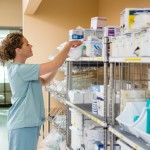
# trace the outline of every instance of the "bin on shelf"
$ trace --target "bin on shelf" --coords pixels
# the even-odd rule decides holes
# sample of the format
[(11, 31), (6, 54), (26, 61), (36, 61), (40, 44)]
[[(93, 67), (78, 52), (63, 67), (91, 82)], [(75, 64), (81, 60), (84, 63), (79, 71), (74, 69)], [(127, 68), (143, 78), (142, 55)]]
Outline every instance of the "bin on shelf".
[(150, 134), (146, 133), (146, 121), (147, 115), (146, 111), (147, 112), (145, 107), (144, 112), (144, 116), (137, 126), (135, 128), (139, 136), (140, 137), (144, 140), (150, 144)]
[(140, 137), (144, 140), (150, 144), (150, 135), (149, 130), (150, 126), (149, 122), (150, 124), (149, 119), (150, 116), (149, 115), (150, 108), (149, 104), (150, 100), (148, 100), (146, 106), (143, 111), (142, 119), (141, 120), (137, 125), (135, 128), (138, 134), (139, 134), (139, 138)]
[[(127, 102), (125, 109), (123, 111), (116, 119), (119, 123), (123, 130), (127, 131), (128, 132), (137, 136), (137, 137), (139, 136), (137, 130), (136, 131), (135, 126), (139, 123), (142, 118), (144, 114), (143, 110), (145, 106), (146, 103), (144, 102)], [(135, 119), (138, 115), (140, 117), (137, 120)]]

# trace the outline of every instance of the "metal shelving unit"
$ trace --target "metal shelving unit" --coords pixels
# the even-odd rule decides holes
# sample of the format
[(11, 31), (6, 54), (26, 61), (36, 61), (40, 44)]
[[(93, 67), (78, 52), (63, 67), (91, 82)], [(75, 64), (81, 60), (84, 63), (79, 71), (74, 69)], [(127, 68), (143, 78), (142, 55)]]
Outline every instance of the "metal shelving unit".
[(120, 89), (123, 89), (123, 83), (125, 82), (129, 82), (135, 84), (140, 85), (142, 89), (146, 89), (148, 86), (147, 82), (150, 81), (150, 79), (148, 79), (147, 72), (147, 71), (150, 67), (150, 57), (132, 57), (128, 58), (111, 58), (109, 59), (110, 67), (110, 96), (111, 94), (110, 104), (111, 116), (109, 130), (113, 135), (112, 136), (111, 144), (114, 144), (115, 142), (115, 138), (117, 137), (133, 148), (137, 150), (148, 150), (150, 149), (150, 145), (149, 145), (143, 140), (127, 132), (122, 130), (117, 124), (115, 120), (116, 115), (115, 112), (115, 102), (116, 104), (114, 93), (116, 93), (116, 81), (117, 79), (120, 83)]
[[(104, 139), (104, 149), (107, 150), (108, 138), (107, 136), (108, 130), (107, 126), (108, 122), (108, 118), (107, 113), (108, 109), (107, 104), (107, 94), (108, 76), (108, 61), (107, 57), (108, 41), (108, 37), (104, 38), (104, 49), (103, 49), (105, 52), (104, 57), (83, 57), (78, 60), (73, 60), (67, 59), (67, 94), (68, 92), (68, 91), (73, 89), (73, 83), (72, 77), (73, 79), (72, 70), (74, 66), (78, 66), (79, 68), (83, 66), (88, 68), (93, 67), (98, 68), (98, 67), (102, 68), (103, 71), (101, 72), (97, 72), (97, 81), (98, 79), (98, 75), (103, 74), (102, 81), (103, 79), (104, 91), (104, 117), (101, 117), (92, 113), (92, 105), (90, 104), (73, 104), (69, 101), (69, 97), (66, 102), (65, 102), (67, 106), (67, 136), (66, 140), (68, 149), (72, 149), (70, 148), (71, 138), (71, 133), (69, 127), (71, 124), (71, 114), (69, 110), (70, 107), (73, 108), (78, 111), (85, 116), (89, 118), (103, 127), (104, 131), (103, 133)], [(89, 73), (92, 71), (86, 71)], [(77, 83), (80, 84), (82, 83)], [(88, 80), (87, 82), (89, 82)]]
[[(67, 107), (66, 124), (66, 140), (67, 148), (68, 150), (72, 150), (70, 143), (71, 143), (71, 132), (69, 128), (71, 125), (71, 113), (69, 110), (69, 108), (73, 108), (78, 111), (85, 116), (89, 118), (100, 125), (102, 128), (103, 126), (104, 134), (103, 132), (104, 140), (104, 149), (107, 150), (108, 140), (108, 118), (107, 113), (108, 109), (107, 100), (107, 95), (108, 75), (108, 62), (107, 57), (82, 57), (78, 60), (73, 60), (67, 59), (66, 63), (67, 65), (67, 71), (66, 76), (67, 84), (66, 93), (74, 88), (74, 82), (73, 77), (75, 73), (73, 71), (73, 67), (77, 67), (79, 69), (77, 72), (78, 75), (82, 77), (81, 78), (82, 82), (85, 78), (86, 75), (87, 80), (91, 75), (92, 77), (91, 72), (92, 72), (90, 68), (92, 67), (96, 70), (97, 68), (101, 68), (102, 71), (96, 71), (96, 80), (101, 80), (100, 79), (98, 79), (98, 75), (100, 76), (104, 86), (104, 117), (99, 116), (92, 113), (92, 104), (72, 104), (69, 100), (67, 96), (68, 95), (62, 96), (60, 92), (59, 94), (57, 91), (49, 90), (51, 89), (48, 90), (49, 94), (49, 105), (50, 103), (50, 95), (53, 93), (57, 95), (59, 96), (57, 97), (63, 98), (63, 102), (66, 106)], [(107, 47), (108, 42), (108, 38), (105, 38), (104, 42), (104, 49), (107, 50), (108, 46)], [(88, 87), (88, 84), (89, 80), (88, 79), (86, 83)], [(82, 73), (84, 74), (80, 74), (80, 70)], [(83, 72), (83, 68), (85, 69)], [(88, 68), (87, 70), (84, 68)], [(87, 71), (87, 76), (86, 74)], [(102, 73), (102, 77), (101, 75)], [(66, 101), (65, 99), (66, 97)]]
[(123, 57), (121, 58), (109, 58), (109, 62), (111, 63), (115, 62), (113, 63), (118, 63), (116, 62), (121, 63), (150, 63), (150, 57)]
[(107, 107), (107, 83), (108, 81), (107, 76), (108, 62), (106, 61), (101, 61), (105, 59), (99, 58), (81, 58), (81, 59), (77, 61), (73, 61), (69, 60), (67, 62), (67, 82), (67, 91), (72, 90), (72, 84), (73, 86), (72, 79), (72, 70), (73, 66), (84, 66), (91, 67), (95, 66), (95, 67), (99, 66), (103, 67), (104, 79), (103, 77), (104, 83), (104, 115), (105, 113), (104, 117), (101, 117), (97, 115), (92, 114), (92, 111), (91, 104), (73, 104), (69, 101), (64, 102), (66, 103), (68, 107), (67, 108), (68, 111), (67, 112), (67, 146), (70, 147), (71, 139), (71, 134), (69, 130), (69, 126), (71, 125), (70, 119), (71, 121), (71, 116), (69, 110), (70, 106), (71, 107), (83, 114), (85, 116), (86, 116), (91, 119), (95, 122), (96, 122), (103, 127), (104, 127), (104, 144), (105, 150), (107, 150), (107, 139), (108, 141), (107, 132), (108, 132), (107, 127), (108, 118), (107, 117), (107, 113), (106, 113), (108, 108)]
[[(49, 83), (46, 87), (45, 85), (45, 91), (49, 92), (48, 93), (48, 114), (47, 118), (48, 122), (47, 120), (48, 127), (48, 131), (49, 133), (51, 129), (53, 126), (56, 130), (64, 135), (66, 135), (66, 129), (62, 129), (58, 124), (52, 121), (52, 118), (57, 115), (60, 111), (60, 107), (59, 109), (56, 108), (55, 110), (51, 110), (50, 105), (51, 105), (50, 101), (51, 103), (51, 97), (53, 97), (53, 98), (61, 103), (65, 104), (66, 99), (67, 95), (64, 91), (57, 91), (55, 86), (54, 90)], [(62, 108), (61, 111), (63, 110)]]
[(64, 102), (71, 107), (75, 109), (92, 120), (97, 123), (103, 127), (107, 127), (107, 123), (105, 122), (105, 118), (98, 115), (96, 115), (91, 112), (92, 110), (92, 104), (73, 104), (69, 101)]
[(132, 147), (137, 150), (148, 150), (150, 149), (150, 145), (149, 145), (142, 140), (143, 139), (138, 138), (131, 134), (127, 132), (126, 132), (119, 127), (121, 126), (116, 126), (114, 127), (110, 126), (109, 129), (110, 133), (111, 132), (123, 141), (125, 142)]

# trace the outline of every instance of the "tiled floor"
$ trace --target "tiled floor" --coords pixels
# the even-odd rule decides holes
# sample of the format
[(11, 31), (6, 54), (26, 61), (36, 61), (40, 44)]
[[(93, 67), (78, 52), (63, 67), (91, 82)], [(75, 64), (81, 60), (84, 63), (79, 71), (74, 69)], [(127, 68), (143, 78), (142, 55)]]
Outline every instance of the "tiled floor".
[(7, 125), (6, 127), (7, 119), (7, 110), (9, 109), (0, 108), (0, 150), (7, 150), (8, 148), (7, 132)]

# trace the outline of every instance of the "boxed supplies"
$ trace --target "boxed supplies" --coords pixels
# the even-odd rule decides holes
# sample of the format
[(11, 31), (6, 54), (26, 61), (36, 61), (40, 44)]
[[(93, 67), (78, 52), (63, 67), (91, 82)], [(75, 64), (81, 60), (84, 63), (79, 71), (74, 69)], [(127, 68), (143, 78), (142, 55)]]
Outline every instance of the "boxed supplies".
[(104, 28), (104, 37), (113, 36), (115, 36), (119, 34), (120, 32), (120, 27), (118, 26), (107, 26), (105, 27)]
[(121, 90), (121, 98), (126, 99), (145, 99), (145, 90)]
[[(124, 32), (128, 32), (133, 30), (134, 29), (133, 26), (135, 22), (135, 17), (140, 14), (145, 14), (150, 13), (150, 8), (126, 8), (121, 12), (120, 21), (121, 31)], [(145, 26), (147, 26), (146, 24)]]
[(111, 41), (110, 50), (110, 57), (119, 57), (119, 52), (117, 38), (115, 37), (111, 37)]
[(107, 22), (107, 19), (104, 17), (95, 17), (91, 18), (91, 29), (101, 29), (106, 26)]
[(78, 40), (83, 39), (83, 30), (81, 29), (71, 29), (73, 30), (69, 30), (69, 41), (74, 40)]
[(102, 97), (98, 97), (97, 100), (97, 111), (98, 115), (103, 116), (104, 116), (104, 99)]
[(87, 37), (90, 36), (94, 36), (95, 34), (95, 30), (91, 29), (84, 29), (83, 32), (83, 39), (86, 40), (87, 40)]
[[(69, 109), (71, 112), (71, 125), (77, 129), (79, 132), (80, 130), (82, 134), (83, 129), (82, 131), (83, 127), (84, 126), (85, 126), (89, 125), (93, 123), (90, 119), (89, 121), (88, 119), (85, 115), (83, 118), (83, 115), (78, 111), (72, 108), (69, 108)], [(83, 125), (83, 121), (84, 119), (84, 123)]]
[(86, 91), (82, 90), (84, 91), (74, 90), (70, 90), (68, 93), (70, 101), (75, 104), (81, 104), (86, 103), (84, 104), (88, 103), (92, 103), (92, 98), (93, 100), (96, 96), (95, 92)]
[(134, 34), (128, 33), (127, 34), (121, 35), (119, 35), (115, 37), (111, 37), (111, 57), (133, 57), (138, 56), (140, 51), (139, 52), (140, 48), (140, 42), (141, 42), (139, 33)]
[(75, 104), (83, 104), (83, 93), (79, 92), (81, 91), (75, 90), (70, 90), (68, 93), (70, 101)]
[(96, 37), (89, 36), (86, 43), (86, 55), (90, 57), (102, 57), (102, 41)]
[(110, 89), (108, 85), (108, 90), (107, 95), (108, 99), (107, 103), (107, 107), (104, 107), (105, 103), (104, 105), (104, 95), (103, 90), (99, 90), (103, 92), (96, 92), (97, 100), (97, 109), (98, 115), (105, 117), (104, 116), (104, 112), (107, 111), (107, 115), (109, 116), (109, 109), (107, 110), (104, 109), (109, 107), (109, 98), (110, 96), (109, 91)]
[[(103, 145), (100, 141), (96, 141), (95, 143), (95, 147), (94, 150), (104, 150), (104, 143)], [(115, 150), (120, 150), (120, 148), (119, 144), (115, 144), (115, 146), (114, 144)], [(108, 144), (107, 149), (110, 150), (110, 146)]]
[(123, 111), (125, 107), (127, 102), (145, 102), (146, 100), (146, 91), (144, 90), (121, 90), (121, 104), (120, 109), (121, 107), (121, 113)]
[(71, 145), (72, 149), (76, 150), (81, 148), (81, 146), (84, 142), (83, 141), (83, 137), (81, 132), (76, 130), (74, 127), (70, 127), (71, 133)]
[(126, 53), (123, 54), (126, 54), (126, 57), (131, 57), (136, 56), (134, 53), (134, 49), (135, 51), (134, 46), (134, 39), (131, 33), (127, 33), (129, 34), (126, 34)]
[(91, 42), (87, 42), (86, 45), (86, 55), (90, 57), (102, 57), (102, 43), (98, 41), (89, 41)]
[(71, 124), (75, 127), (80, 130), (82, 130), (83, 126), (83, 117), (81, 113), (74, 109), (70, 108), (69, 109), (71, 112)]
[(149, 48), (150, 42), (150, 28), (149, 28), (146, 30), (141, 31), (141, 43), (140, 54), (138, 55), (143, 56), (150, 56), (150, 52)]
[(98, 113), (97, 100), (98, 99), (92, 99), (92, 112), (93, 114), (97, 114)]
[(136, 32), (132, 34), (134, 39), (134, 51), (133, 53), (135, 56), (139, 56), (140, 55), (141, 43), (141, 39), (140, 32)]
[(118, 41), (119, 57), (124, 57), (125, 54), (127, 54), (126, 49), (126, 44), (125, 39), (126, 41), (126, 36), (125, 35), (121, 35), (117, 37)]
[(103, 29), (96, 29), (95, 32), (95, 36), (100, 39), (102, 39), (104, 35), (103, 36), (104, 32)]
[(85, 128), (84, 131), (84, 139), (85, 149), (88, 150), (93, 150), (95, 145), (95, 141), (104, 141), (103, 138), (103, 129), (102, 128), (96, 129), (91, 129)]
[(92, 103), (92, 101), (96, 96), (97, 95), (93, 92), (84, 92), (83, 95), (84, 98), (83, 99), (84, 104), (88, 103)]

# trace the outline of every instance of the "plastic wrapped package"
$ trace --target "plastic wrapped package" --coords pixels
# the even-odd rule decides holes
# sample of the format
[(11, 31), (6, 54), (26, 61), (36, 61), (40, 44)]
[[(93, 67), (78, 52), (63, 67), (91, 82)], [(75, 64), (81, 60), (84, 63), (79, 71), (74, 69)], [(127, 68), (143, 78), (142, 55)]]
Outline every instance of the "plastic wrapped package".
[(102, 57), (102, 41), (96, 37), (89, 36), (86, 42), (86, 55), (90, 57)]
[(41, 145), (42, 143), (43, 150), (60, 150), (59, 143), (63, 141), (64, 140), (63, 136), (58, 133), (57, 130), (53, 129), (48, 135), (42, 142)]
[(82, 54), (82, 43), (80, 46), (76, 47), (72, 47), (69, 52), (68, 56), (69, 56), (71, 60), (76, 60), (80, 58)]
[(50, 60), (50, 61), (54, 59), (58, 53), (62, 50), (67, 43), (68, 42), (63, 42), (65, 43), (60, 44), (56, 49), (49, 57), (48, 59)]

